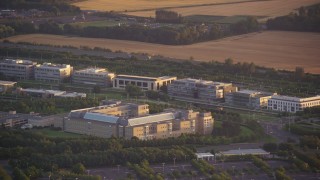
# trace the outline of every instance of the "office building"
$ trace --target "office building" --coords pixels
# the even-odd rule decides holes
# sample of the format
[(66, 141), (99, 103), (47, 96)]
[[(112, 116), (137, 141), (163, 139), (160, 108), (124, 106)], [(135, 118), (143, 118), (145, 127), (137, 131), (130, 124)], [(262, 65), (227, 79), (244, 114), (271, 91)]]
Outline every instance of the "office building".
[(73, 67), (69, 65), (65, 64), (57, 64), (45, 63), (41, 65), (37, 65), (35, 68), (35, 78), (36, 80), (49, 82), (60, 83), (69, 79), (70, 79), (73, 69)]
[(21, 95), (28, 96), (46, 98), (51, 98), (55, 97), (66, 98), (85, 98), (86, 96), (86, 94), (84, 93), (73, 92), (69, 92), (57, 90), (38, 89), (31, 88), (17, 88), (16, 93)]
[(111, 87), (112, 85), (112, 81), (116, 74), (108, 72), (106, 69), (100, 68), (86, 68), (88, 69), (79, 70), (75, 71), (72, 76), (72, 83), (77, 84), (82, 84), (94, 86), (95, 85), (106, 87)]
[(250, 90), (241, 90), (236, 92), (227, 94), (225, 97), (225, 102), (229, 105), (234, 106), (251, 108), (255, 109), (266, 108), (268, 105), (268, 99), (270, 99), (272, 95), (276, 95), (274, 93), (262, 92)]
[(131, 84), (139, 87), (143, 90), (147, 90), (158, 91), (160, 90), (162, 86), (167, 86), (177, 79), (177, 77), (168, 76), (158, 77), (148, 77), (142, 76), (122, 75), (118, 75), (114, 78), (113, 83), (113, 88), (121, 89), (125, 89), (126, 85)]
[(197, 133), (202, 134), (212, 134), (213, 126), (214, 121), (210, 113), (205, 113), (195, 112), (191, 110), (183, 110), (169, 109), (161, 113), (155, 114), (149, 114), (149, 109), (147, 104), (143, 104), (141, 105), (117, 101), (115, 102), (109, 102), (108, 104), (96, 107), (76, 110), (71, 111), (68, 117), (63, 120), (63, 129), (68, 132), (91, 135), (102, 137), (122, 137), (128, 139), (135, 137), (146, 140), (147, 139), (157, 139), (173, 137), (179, 137), (182, 133), (191, 134)]
[(219, 101), (223, 100), (224, 96), (229, 93), (237, 91), (237, 87), (235, 87), (230, 83), (225, 83), (217, 82), (202, 80), (187, 78), (185, 79), (180, 79), (175, 81), (171, 84), (168, 87), (168, 92), (169, 96), (176, 99), (184, 100), (191, 100), (195, 102), (200, 101), (198, 102), (210, 103), (215, 101)]
[(2, 61), (0, 61), (0, 73), (1, 73), (5, 76), (10, 78), (14, 78), (20, 80), (33, 79), (34, 77), (34, 71), (35, 65), (38, 63), (27, 60), (22, 60), (18, 59), (16, 60), (10, 59), (6, 59)]
[(317, 96), (305, 98), (301, 98), (295, 97), (286, 96), (274, 95), (268, 101), (268, 109), (271, 110), (277, 111), (288, 112), (294, 113), (298, 111), (302, 111), (305, 108), (309, 107), (320, 106), (320, 97), (319, 95)]
[(15, 127), (23, 125), (28, 123), (28, 119), (34, 115), (30, 114), (24, 114), (16, 113), (16, 111), (12, 111), (8, 112), (0, 112), (0, 125), (7, 128), (8, 127)]

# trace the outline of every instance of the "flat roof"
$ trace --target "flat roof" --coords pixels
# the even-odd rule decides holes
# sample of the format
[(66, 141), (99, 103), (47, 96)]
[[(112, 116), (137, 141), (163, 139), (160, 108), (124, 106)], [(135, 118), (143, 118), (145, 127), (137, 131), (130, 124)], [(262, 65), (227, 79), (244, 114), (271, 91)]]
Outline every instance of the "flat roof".
[(37, 63), (29, 60), (15, 59), (5, 59), (5, 60), (0, 62), (0, 63), (11, 64), (26, 65), (34, 65)]
[(237, 93), (250, 94), (259, 94), (262, 92), (251, 90), (239, 90), (241, 91), (237, 91)]
[(179, 79), (174, 82), (192, 83), (206, 85), (216, 86), (229, 85), (233, 83), (229, 83), (217, 82), (211, 81), (199, 79), (186, 78), (184, 79)]
[(111, 115), (102, 114), (102, 113), (86, 112), (83, 118), (87, 120), (91, 120), (103, 122), (112, 123), (114, 124), (118, 122), (119, 117)]
[(128, 119), (128, 126), (134, 126), (143, 124), (152, 123), (160, 122), (164, 121), (171, 120), (175, 119), (175, 117), (173, 113), (161, 113), (159, 114), (149, 115), (147, 116), (134, 118)]
[(221, 154), (229, 156), (227, 155), (266, 155), (271, 153), (264, 151), (266, 150), (260, 149), (238, 149), (236, 150), (232, 150), (220, 152)]
[(112, 74), (114, 73), (109, 73), (106, 69), (102, 68), (85, 68), (87, 69), (83, 69), (75, 71), (75, 73), (80, 73), (95, 74)]
[(39, 64), (35, 67), (38, 68), (42, 68), (57, 69), (67, 68), (72, 67), (68, 64), (56, 64), (48, 63), (44, 63), (41, 65)]
[(0, 79), (0, 85), (13, 85), (17, 83), (18, 82), (8, 81), (1, 81)]
[(198, 159), (199, 158), (212, 157), (214, 157), (214, 155), (210, 153), (195, 153)]
[(320, 100), (320, 96), (318, 95), (313, 97), (301, 98), (288, 96), (278, 95), (273, 95), (271, 99), (272, 101), (273, 99), (276, 100), (293, 101), (296, 102), (306, 102), (316, 100)]
[(139, 76), (131, 75), (117, 75), (116, 78), (131, 79), (140, 80), (149, 81), (164, 80), (173, 78), (177, 78), (173, 76), (169, 76), (155, 77)]

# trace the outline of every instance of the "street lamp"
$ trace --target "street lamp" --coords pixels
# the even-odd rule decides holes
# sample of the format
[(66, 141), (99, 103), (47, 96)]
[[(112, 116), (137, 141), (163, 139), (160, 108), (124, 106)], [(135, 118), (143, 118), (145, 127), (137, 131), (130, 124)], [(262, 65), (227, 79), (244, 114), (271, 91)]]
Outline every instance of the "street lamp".
[(235, 170), (235, 166), (232, 166), (233, 170), (233, 175), (235, 175), (234, 170)]
[(164, 169), (165, 163), (162, 163), (163, 173), (164, 175)]

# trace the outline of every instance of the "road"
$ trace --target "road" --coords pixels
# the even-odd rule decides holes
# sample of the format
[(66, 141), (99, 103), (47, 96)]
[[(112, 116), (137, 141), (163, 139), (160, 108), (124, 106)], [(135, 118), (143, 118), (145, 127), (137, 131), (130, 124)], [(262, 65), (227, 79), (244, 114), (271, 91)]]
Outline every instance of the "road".
[(283, 128), (285, 124), (286, 123), (282, 120), (280, 119), (274, 122), (266, 121), (259, 121), (259, 122), (264, 129), (265, 129), (265, 133), (272, 136), (276, 138), (278, 143), (288, 142), (288, 138), (289, 138), (295, 141), (295, 142), (299, 142), (299, 136), (298, 136), (287, 131), (283, 129)]

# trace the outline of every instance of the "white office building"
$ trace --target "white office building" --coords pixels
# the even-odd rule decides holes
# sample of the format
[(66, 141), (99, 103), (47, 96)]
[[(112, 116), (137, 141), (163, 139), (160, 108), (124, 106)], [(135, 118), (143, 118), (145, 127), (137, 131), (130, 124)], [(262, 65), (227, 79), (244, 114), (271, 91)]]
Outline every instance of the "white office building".
[(42, 65), (37, 65), (35, 68), (35, 80), (44, 81), (49, 82), (60, 83), (69, 78), (70, 78), (71, 75), (73, 70), (73, 67), (69, 65), (65, 64), (57, 64), (45, 63)]
[(237, 91), (237, 87), (235, 87), (230, 83), (215, 82), (211, 81), (196, 79), (187, 78), (185, 79), (180, 79), (175, 81), (171, 84), (168, 87), (168, 92), (169, 96), (178, 99), (191, 99), (195, 101), (200, 101), (208, 103), (219, 100), (222, 100), (226, 94)]
[(16, 60), (12, 59), (5, 59), (4, 61), (0, 61), (0, 73), (7, 77), (12, 77), (21, 80), (29, 79), (33, 79), (34, 77), (34, 68), (37, 63), (32, 61), (27, 60), (23, 60), (17, 59)]
[(273, 95), (268, 101), (268, 109), (271, 110), (277, 111), (288, 112), (294, 113), (298, 111), (302, 111), (305, 108), (309, 107), (320, 106), (320, 97), (319, 95), (317, 96), (305, 98), (291, 97), (287, 96)]
[(95, 85), (101, 86), (108, 87), (112, 86), (112, 81), (116, 74), (108, 72), (106, 69), (100, 68), (88, 68), (86, 69), (78, 70), (73, 73), (72, 78), (72, 83), (76, 84)]
[(113, 83), (113, 88), (121, 89), (125, 89), (126, 85), (131, 84), (139, 87), (143, 90), (146, 90), (159, 91), (162, 86), (166, 86), (170, 84), (178, 78), (170, 76), (154, 77), (138, 76), (126, 75), (118, 75), (114, 78)]

